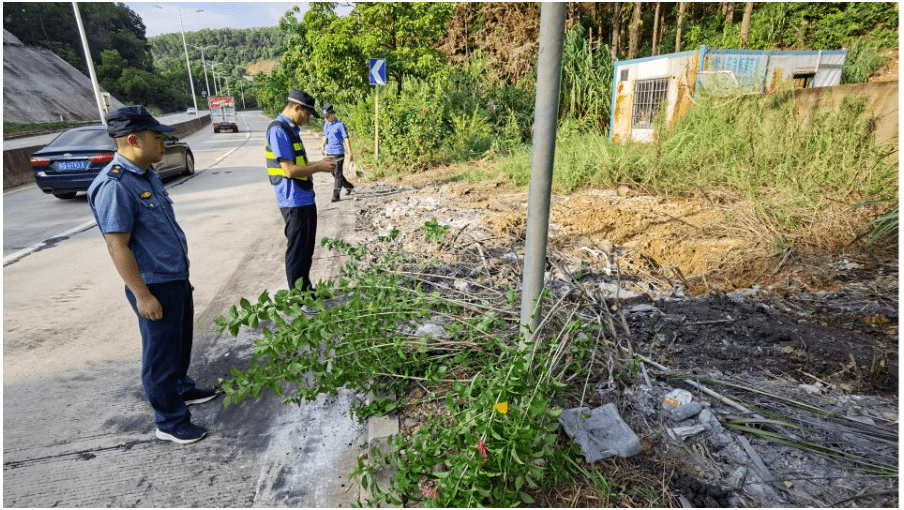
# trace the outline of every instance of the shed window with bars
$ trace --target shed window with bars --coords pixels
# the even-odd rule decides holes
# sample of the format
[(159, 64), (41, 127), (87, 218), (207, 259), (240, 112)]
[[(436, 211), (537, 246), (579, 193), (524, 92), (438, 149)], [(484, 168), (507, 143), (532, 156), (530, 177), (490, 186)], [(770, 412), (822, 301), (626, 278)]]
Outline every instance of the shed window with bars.
[(633, 123), (633, 128), (651, 128), (654, 116), (656, 115), (667, 97), (668, 87), (668, 78), (660, 78), (658, 79), (639, 80), (635, 82), (634, 93), (634, 100)]

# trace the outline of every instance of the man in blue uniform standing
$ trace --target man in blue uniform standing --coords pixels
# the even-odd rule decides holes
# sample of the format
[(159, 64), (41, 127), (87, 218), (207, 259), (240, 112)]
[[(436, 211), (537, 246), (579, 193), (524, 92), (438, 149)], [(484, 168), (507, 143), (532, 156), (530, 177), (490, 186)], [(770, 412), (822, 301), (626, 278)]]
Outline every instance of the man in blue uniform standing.
[(108, 134), (116, 141), (117, 151), (113, 159), (98, 175), (88, 189), (88, 200), (117, 272), (124, 281), (126, 297), (138, 318), (142, 342), (142, 381), (147, 396), (155, 412), (156, 438), (186, 444), (200, 440), (207, 434), (205, 429), (191, 423), (188, 405), (207, 402), (218, 395), (213, 389), (199, 389), (187, 374), (191, 355), (194, 313), (186, 237), (176, 221), (172, 203), (152, 165), (160, 161), (165, 154), (164, 133), (175, 131), (173, 127), (160, 124), (143, 106), (130, 106), (109, 113), (105, 118)]
[(345, 178), (343, 172), (343, 163), (346, 158), (350, 164), (355, 160), (351, 152), (349, 136), (345, 124), (338, 120), (332, 104), (326, 103), (323, 108), (323, 115), (325, 120), (323, 128), (323, 153), (336, 160), (337, 164), (334, 174), (334, 188), (331, 201), (336, 202), (340, 200), (340, 193), (342, 188), (346, 188), (346, 194), (350, 193), (355, 186)]
[[(285, 222), (284, 232), (288, 242), (285, 257), (286, 274), (290, 290), (297, 288), (303, 292), (308, 292), (313, 288), (310, 278), (310, 272), (315, 244), (317, 217), (312, 175), (318, 172), (332, 172), (336, 166), (334, 159), (328, 158), (309, 165), (300, 134), (300, 126), (308, 122), (311, 116), (317, 117), (314, 98), (300, 90), (292, 89), (288, 95), (286, 107), (267, 128), (266, 163), (270, 182), (273, 186), (279, 208)], [(303, 306), (305, 313), (312, 316), (320, 311)]]

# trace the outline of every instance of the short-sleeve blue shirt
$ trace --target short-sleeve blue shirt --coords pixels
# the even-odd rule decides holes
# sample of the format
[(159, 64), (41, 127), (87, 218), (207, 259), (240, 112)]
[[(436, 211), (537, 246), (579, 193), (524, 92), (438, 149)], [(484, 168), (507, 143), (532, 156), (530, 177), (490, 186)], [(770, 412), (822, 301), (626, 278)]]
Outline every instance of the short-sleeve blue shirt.
[(327, 141), (325, 153), (331, 155), (340, 155), (344, 154), (344, 147), (343, 142), (345, 138), (348, 138), (346, 127), (342, 122), (337, 119), (332, 122), (324, 121), (323, 134)]
[[(161, 283), (188, 279), (189, 269), (186, 236), (176, 221), (172, 203), (159, 177), (151, 166), (145, 172), (117, 152), (112, 160), (97, 176), (88, 189), (88, 201), (101, 233), (131, 233), (129, 247), (135, 256), (142, 279), (147, 284)], [(110, 172), (118, 166), (119, 172)]]
[[(315, 194), (313, 190), (304, 190), (294, 184), (292, 179), (283, 178), (278, 184), (273, 186), (279, 208), (290, 207), (297, 207), (315, 204)], [(295, 161), (294, 152), (291, 141), (284, 130), (278, 127), (273, 127), (267, 134), (267, 142), (271, 150), (277, 159), (283, 159), (293, 162)], [(300, 127), (280, 113), (276, 119), (290, 127), (300, 137)]]

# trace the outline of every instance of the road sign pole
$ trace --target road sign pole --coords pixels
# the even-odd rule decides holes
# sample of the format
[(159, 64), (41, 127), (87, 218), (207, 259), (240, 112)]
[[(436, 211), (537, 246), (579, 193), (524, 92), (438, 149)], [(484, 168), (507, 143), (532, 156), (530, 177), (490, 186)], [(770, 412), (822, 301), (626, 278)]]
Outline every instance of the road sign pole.
[(376, 86), (375, 91), (375, 157), (379, 158), (379, 127), (378, 123), (379, 109), (379, 86), (385, 85), (386, 81), (386, 63), (385, 59), (379, 58), (369, 58), (369, 83)]

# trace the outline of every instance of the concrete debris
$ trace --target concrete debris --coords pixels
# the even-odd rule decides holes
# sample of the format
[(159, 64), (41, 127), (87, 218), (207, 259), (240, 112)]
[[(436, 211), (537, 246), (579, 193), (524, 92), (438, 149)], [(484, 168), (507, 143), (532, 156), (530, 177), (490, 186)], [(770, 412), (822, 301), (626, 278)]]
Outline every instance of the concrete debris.
[(443, 338), (447, 332), (443, 326), (433, 323), (426, 323), (421, 325), (415, 330), (414, 335), (418, 337), (429, 336), (433, 338)]
[(691, 402), (679, 406), (671, 410), (669, 414), (672, 419), (679, 422), (698, 415), (703, 409), (703, 405), (699, 402)]
[(592, 410), (585, 407), (569, 409), (564, 411), (559, 419), (567, 434), (575, 440), (581, 447), (582, 454), (587, 462), (591, 463), (615, 455), (625, 458), (639, 454), (642, 450), (639, 438), (627, 425), (620, 416), (614, 403), (610, 403)]

